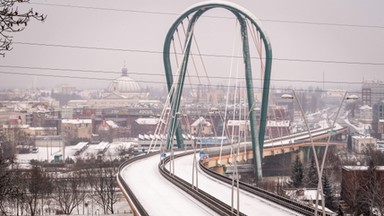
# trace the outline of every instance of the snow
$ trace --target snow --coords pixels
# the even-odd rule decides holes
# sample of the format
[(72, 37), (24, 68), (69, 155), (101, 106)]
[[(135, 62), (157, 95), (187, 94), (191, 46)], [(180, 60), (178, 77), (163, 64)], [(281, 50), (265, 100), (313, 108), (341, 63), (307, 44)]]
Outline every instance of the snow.
[(83, 148), (89, 143), (87, 142), (80, 142), (74, 146), (73, 145), (71, 149), (73, 150), (80, 151), (78, 150), (83, 150)]
[(62, 123), (65, 124), (90, 124), (92, 123), (92, 119), (62, 119)]
[(23, 164), (29, 164), (30, 160), (34, 160), (33, 159), (41, 161), (47, 161), (45, 160), (51, 161), (53, 160), (55, 155), (61, 154), (62, 148), (60, 147), (36, 147), (38, 148), (38, 152), (37, 153), (21, 154), (17, 154), (16, 157), (17, 161)]
[(121, 174), (124, 180), (129, 186), (135, 195), (146, 210), (149, 215), (157, 215), (161, 216), (165, 215), (169, 216), (176, 215), (174, 216), (185, 215), (217, 215), (217, 214), (202, 204), (191, 197), (164, 178), (158, 171), (158, 165), (160, 157), (158, 154), (153, 156), (137, 161), (123, 168)]
[(158, 118), (139, 118), (135, 120), (136, 123), (140, 125), (155, 125), (161, 120)]
[[(302, 135), (298, 136), (300, 133), (296, 134), (295, 137), (291, 137), (291, 135), (281, 137), (278, 139), (273, 140), (269, 141), (267, 140), (264, 145), (264, 147), (272, 147), (276, 145), (288, 145), (295, 142), (295, 140), (308, 139), (309, 137), (309, 135), (307, 131), (301, 133)], [(321, 125), (320, 123), (321, 128), (314, 130), (311, 131), (311, 133), (312, 137), (313, 137), (328, 133), (330, 129), (326, 130), (323, 130), (328, 127), (328, 124), (326, 124), (322, 123)], [(343, 128), (342, 126), (336, 123), (334, 129), (332, 130), (336, 130), (336, 131)]]
[[(118, 149), (122, 147), (126, 149), (130, 148), (130, 147), (136, 143), (130, 142), (114, 142), (110, 143), (106, 142), (101, 142), (96, 145), (89, 145), (88, 142), (80, 142), (76, 145), (72, 146), (65, 146), (65, 157), (76, 161), (79, 156), (85, 159), (92, 157), (96, 157), (97, 153), (105, 151), (104, 155), (106, 156), (106, 159), (113, 159), (119, 157), (117, 148)], [(16, 159), (19, 163), (28, 165), (30, 162), (30, 160), (47, 161), (51, 162), (54, 158), (55, 155), (63, 155), (63, 147), (52, 147), (49, 146), (45, 147), (37, 147), (38, 152), (34, 153), (22, 154), (17, 154)], [(79, 150), (84, 150), (77, 156), (75, 156), (76, 152), (81, 151)]]
[[(298, 213), (285, 208), (278, 205), (274, 203), (264, 199), (242, 190), (240, 190), (239, 203), (240, 201), (240, 211), (248, 215), (255, 215), (257, 212), (257, 215), (298, 215)], [(198, 187), (204, 191), (218, 198), (229, 205), (231, 205), (231, 186), (227, 184), (215, 179), (211, 177), (206, 174), (199, 168), (198, 179)], [(175, 175), (182, 178), (190, 183), (192, 182), (192, 174), (193, 158), (193, 154), (178, 158), (175, 161)], [(234, 207), (237, 208), (236, 199), (236, 189), (234, 190), (235, 196)]]

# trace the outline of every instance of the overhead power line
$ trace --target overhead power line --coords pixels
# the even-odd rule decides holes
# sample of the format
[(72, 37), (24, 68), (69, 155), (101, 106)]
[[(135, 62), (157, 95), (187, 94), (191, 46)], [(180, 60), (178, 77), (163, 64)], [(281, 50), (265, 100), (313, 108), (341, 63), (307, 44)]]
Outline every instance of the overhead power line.
[[(31, 76), (51, 77), (58, 78), (84, 79), (89, 80), (110, 81), (112, 81), (116, 79), (114, 78), (103, 78), (91, 76), (82, 76), (64, 75), (52, 74), (36, 73), (14, 72), (4, 71), (0, 71), (0, 74), (16, 75)], [(276, 82), (282, 82), (303, 83), (319, 83), (319, 81), (317, 80), (300, 80), (278, 79), (271, 79), (271, 81)], [(340, 84), (357, 85), (361, 85), (362, 83), (363, 82), (341, 81), (324, 81), (324, 83), (331, 84)], [(164, 81), (160, 81), (140, 80), (135, 80), (136, 82), (148, 84), (149, 83), (166, 84), (164, 76)], [(201, 84), (197, 83), (195, 84), (187, 84), (190, 85), (194, 85), (199, 86), (197, 85), (212, 86), (216, 86), (219, 84), (211, 84), (213, 85), (205, 84)], [(254, 81), (261, 80), (263, 79), (253, 79)], [(224, 80), (224, 77), (215, 77), (218, 78), (223, 78)], [(137, 75), (141, 75), (139, 72)], [(74, 71), (76, 70), (71, 70)], [(161, 75), (156, 75), (159, 76)]]
[[(110, 81), (116, 80), (115, 79), (105, 78), (101, 78), (86, 76), (83, 77), (79, 76), (56, 75), (50, 74), (34, 74), (26, 73), (14, 72), (10, 72), (0, 71), (0, 74), (9, 74), (16, 75), (33, 76), (48, 77), (65, 78), (76, 79), (89, 80)], [(165, 86), (167, 82), (163, 81), (140, 81), (139, 79), (138, 83), (151, 84), (159, 84)], [(278, 88), (276, 87), (272, 87), (269, 89), (274, 90), (286, 91), (290, 89), (283, 87)], [(200, 84), (199, 84), (185, 84), (186, 88), (194, 86), (199, 88)], [(354, 94), (359, 94), (362, 92), (358, 91), (349, 91), (349, 93)], [(209, 87), (216, 87), (219, 85), (210, 84), (212, 85), (204, 85), (202, 86)], [(229, 86), (230, 89), (231, 88), (247, 88), (244, 86), (240, 87), (236, 86)], [(326, 92), (340, 92), (340, 90), (327, 90)], [(254, 86), (253, 89), (258, 90), (263, 89), (260, 87)], [(313, 91), (311, 90), (301, 89), (297, 90), (298, 91)], [(318, 83), (317, 81), (308, 81), (306, 82), (311, 82)], [(320, 89), (321, 93), (326, 91)], [(362, 84), (357, 82), (353, 84)], [(335, 85), (338, 82), (334, 82)], [(296, 81), (299, 82), (304, 82), (302, 81)], [(318, 90), (313, 90), (314, 91), (320, 91)]]
[[(118, 75), (122, 73), (115, 71), (99, 70), (87, 70), (81, 69), (65, 68), (43, 67), (20, 66), (18, 65), (0, 65), (0, 68), (26, 69), (29, 70), (42, 70), (55, 71), (84, 73), (111, 74)], [(133, 75), (142, 76), (148, 76), (155, 77), (153, 76), (161, 77), (165, 77), (165, 74), (134, 71), (130, 71), (129, 74)], [(318, 83), (318, 80), (300, 80), (294, 79), (296, 80), (282, 79), (271, 79), (271, 81), (278, 82), (293, 82), (314, 83)], [(340, 81), (333, 81), (324, 81), (324, 83), (331, 84), (341, 84), (358, 85), (362, 82)], [(40, 76), (40, 75), (44, 76), (47, 74), (31, 73), (22, 73), (18, 72), (14, 75), (35, 75)], [(226, 80), (229, 78), (225, 76), (209, 76), (210, 79), (221, 79)], [(58, 77), (71, 78), (78, 78), (77, 76), (73, 77), (74, 76), (58, 75)], [(102, 78), (95, 78), (101, 80), (114, 80), (110, 78), (103, 79)], [(253, 78), (253, 81), (259, 81), (263, 79), (257, 78)], [(239, 78), (230, 78), (237, 80), (243, 80), (244, 78), (237, 77)], [(192, 78), (199, 77), (196, 75), (188, 75)], [(7, 74), (12, 74), (15, 72), (1, 72)], [(52, 75), (48, 74), (47, 76), (55, 77), (57, 75)], [(88, 77), (80, 77), (86, 79)], [(141, 81), (144, 82), (146, 81)]]
[[(161, 51), (150, 50), (134, 49), (113, 48), (103, 47), (83, 46), (73, 45), (53, 44), (41, 43), (23, 42), (15, 41), (12, 43), (17, 44), (35, 46), (51, 47), (60, 48), (82, 49), (93, 50), (114, 51), (131, 52), (145, 53), (156, 54), (163, 54), (163, 52)], [(316, 63), (339, 64), (360, 65), (383, 66), (384, 64), (383, 62), (374, 62), (352, 61), (348, 61), (326, 60), (307, 59), (289, 58), (284, 58), (272, 57), (274, 58), (271, 60), (278, 61), (299, 62)], [(200, 55), (205, 57), (228, 58), (244, 58), (241, 56), (236, 56), (217, 54), (202, 54)], [(253, 59), (260, 59), (257, 57), (250, 57)], [(171, 55), (176, 53), (170, 52)], [(181, 53), (177, 53), (175, 54), (181, 55)], [(190, 54), (193, 55), (198, 55), (196, 54)]]
[[(111, 11), (116, 12), (123, 12), (143, 14), (164, 15), (175, 16), (180, 15), (179, 13), (171, 12), (149, 11), (142, 10), (120, 9), (112, 8), (96, 7), (88, 6), (72, 5), (62, 4), (44, 3), (40, 3), (36, 2), (34, 3), (30, 3), (30, 4), (46, 6), (73, 8), (93, 10)], [(363, 25), (343, 23), (316, 22), (302, 21), (287, 20), (271, 19), (261, 19), (259, 20), (264, 22), (281, 23), (290, 24), (313, 25), (333, 26), (342, 27), (346, 27), (369, 28), (373, 28), (384, 29), (384, 26), (376, 25)], [(232, 17), (220, 16), (204, 16), (207, 17), (215, 18), (230, 19), (236, 19)]]

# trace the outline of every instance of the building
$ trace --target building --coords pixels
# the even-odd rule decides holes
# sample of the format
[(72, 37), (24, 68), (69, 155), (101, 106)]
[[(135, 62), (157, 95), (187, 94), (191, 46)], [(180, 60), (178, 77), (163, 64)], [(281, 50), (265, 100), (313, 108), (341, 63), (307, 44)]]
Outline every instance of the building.
[(378, 129), (377, 133), (381, 135), (379, 138), (382, 140), (384, 140), (384, 119), (380, 119), (378, 123)]
[[(341, 199), (348, 205), (349, 209), (350, 210), (345, 213), (354, 212), (361, 207), (361, 201), (366, 199), (368, 195), (366, 189), (370, 179), (377, 182), (375, 190), (377, 192), (376, 197), (383, 197), (384, 185), (384, 166), (377, 166), (373, 168), (375, 170), (369, 170), (369, 166), (343, 166), (342, 169), (341, 195)], [(373, 176), (371, 172), (375, 172)]]
[(112, 81), (109, 85), (102, 99), (91, 99), (87, 101), (87, 105), (92, 108), (99, 109), (97, 108), (102, 108), (121, 107), (128, 106), (132, 104), (137, 103), (142, 100), (148, 100), (149, 93), (143, 90), (137, 82), (128, 76), (128, 70), (124, 67), (122, 70), (122, 75), (118, 78)]
[(191, 135), (198, 136), (209, 136), (213, 135), (212, 126), (212, 124), (205, 119), (206, 118), (201, 117), (199, 118), (191, 124)]
[(101, 141), (105, 141), (112, 142), (114, 138), (119, 138), (117, 137), (118, 135), (119, 127), (115, 122), (111, 120), (107, 120), (103, 119), (101, 123), (97, 126), (97, 132), (99, 136), (99, 140)]
[(382, 81), (374, 80), (376, 81), (364, 81), (362, 87), (362, 101), (363, 105), (367, 105), (372, 106), (377, 103), (384, 99), (384, 82)]
[(250, 124), (248, 120), (228, 120), (227, 124), (228, 132), (235, 131), (236, 131), (235, 134), (239, 134), (239, 131), (242, 135), (246, 134), (250, 135)]
[(376, 149), (377, 147), (377, 139), (373, 137), (369, 136), (352, 136), (352, 150), (357, 153), (362, 153), (370, 149)]
[(363, 123), (369, 124), (372, 123), (372, 107), (371, 107), (367, 105), (364, 105), (359, 108), (359, 121)]
[(75, 140), (79, 139), (83, 139), (90, 140), (92, 137), (92, 120), (90, 119), (63, 119), (61, 122), (61, 134), (65, 140), (67, 145), (68, 144)]
[(157, 127), (160, 121), (160, 119), (158, 118), (137, 118), (133, 123), (131, 126), (131, 136), (133, 137), (137, 137), (142, 134), (148, 134), (152, 135), (155, 134), (156, 130)]
[(382, 132), (380, 132), (379, 124), (384, 120), (384, 100), (382, 100), (379, 102), (374, 104), (372, 110), (372, 122), (373, 136), (377, 138), (381, 139), (384, 133)]

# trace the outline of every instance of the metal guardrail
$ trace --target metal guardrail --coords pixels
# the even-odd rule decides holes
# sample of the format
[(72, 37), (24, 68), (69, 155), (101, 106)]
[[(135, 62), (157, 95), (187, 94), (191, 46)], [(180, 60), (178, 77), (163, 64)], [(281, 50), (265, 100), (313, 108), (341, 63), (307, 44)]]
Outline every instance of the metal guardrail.
[[(159, 170), (162, 176), (181, 189), (220, 215), (237, 215), (237, 210), (232, 208), (225, 203), (200, 189), (197, 188), (191, 184), (177, 176), (174, 175), (164, 167), (170, 160), (169, 156), (161, 160), (158, 166)], [(251, 186), (240, 181), (239, 184), (241, 189), (251, 193), (257, 196), (265, 199), (287, 208), (304, 215), (314, 215), (315, 209), (314, 207), (308, 206), (278, 195), (256, 187)], [(149, 215), (139, 201), (121, 175), (121, 170), (126, 166), (136, 161), (158, 154), (158, 152), (154, 152), (152, 153), (135, 157), (124, 162), (120, 165), (117, 177), (118, 183), (121, 189), (123, 189), (127, 195), (128, 202), (129, 202), (135, 215), (145, 216)], [(216, 179), (230, 184), (232, 183), (232, 179), (217, 173), (205, 167), (202, 160), (200, 160), (200, 168), (209, 175)], [(191, 152), (174, 155), (175, 158), (184, 156), (193, 153)], [(327, 212), (326, 216), (332, 216), (332, 213)], [(320, 210), (317, 215), (323, 215)], [(239, 212), (239, 215), (246, 215), (243, 213)]]
[(117, 176), (117, 181), (120, 188), (125, 191), (125, 192), (127, 196), (126, 198), (130, 205), (134, 214), (134, 215), (141, 216), (147, 216), (149, 215), (132, 191), (129, 187), (127, 183), (126, 183), (121, 175), (121, 170), (126, 166), (136, 161), (149, 157), (158, 153), (159, 152), (154, 152), (152, 153), (143, 155), (135, 157), (124, 162), (119, 166), (119, 170)]
[[(239, 185), (241, 189), (260, 197), (275, 203), (279, 205), (287, 208), (304, 215), (313, 216), (315, 212), (315, 208), (310, 206), (305, 205), (295, 201), (287, 198), (256, 187), (254, 187), (243, 182), (239, 181)], [(230, 178), (217, 173), (205, 167), (202, 160), (200, 160), (199, 164), (201, 169), (206, 173), (212, 177), (221, 181), (225, 182), (229, 184), (232, 184), (232, 179)], [(326, 211), (326, 216), (331, 216), (334, 214), (327, 212)], [(318, 215), (322, 215), (321, 209), (319, 212), (318, 210)]]
[[(170, 171), (165, 168), (165, 164), (167, 164), (170, 160), (169, 156), (160, 161), (158, 166), (161, 174), (172, 183), (208, 207), (220, 215), (240, 215), (244, 216), (245, 214), (240, 212), (238, 213), (236, 209), (232, 209), (230, 206), (213, 196), (202, 190), (197, 188), (191, 184), (177, 176), (173, 175)], [(174, 156), (175, 158), (185, 156), (194, 152), (187, 152), (175, 155)]]

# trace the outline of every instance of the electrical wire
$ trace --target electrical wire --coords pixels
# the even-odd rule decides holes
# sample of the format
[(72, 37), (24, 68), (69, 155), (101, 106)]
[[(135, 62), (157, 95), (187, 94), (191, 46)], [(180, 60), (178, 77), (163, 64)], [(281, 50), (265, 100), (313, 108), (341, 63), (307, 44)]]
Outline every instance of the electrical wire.
[[(84, 46), (71, 45), (53, 44), (28, 42), (15, 41), (12, 43), (21, 45), (42, 46), (47, 47), (66, 48), (79, 49), (98, 50), (111, 51), (134, 52), (142, 53), (157, 54), (163, 54), (163, 52), (161, 51), (148, 50), (136, 49), (111, 48), (104, 47)], [(354, 61), (350, 61), (328, 60), (324, 60), (293, 58), (285, 58), (273, 57), (272, 60), (275, 61), (299, 62), (316, 63), (336, 64), (359, 65), (383, 66), (384, 66), (384, 62), (376, 62)], [(204, 57), (227, 58), (244, 58), (241, 56), (235, 56), (219, 54), (199, 54)], [(257, 57), (251, 56), (251, 59), (260, 59)], [(182, 55), (182, 53), (175, 53), (179, 55)], [(170, 54), (176, 54), (171, 52), (170, 52)], [(198, 55), (196, 54), (190, 54), (193, 55)]]
[[(115, 78), (102, 78), (87, 76), (83, 76), (61, 75), (54, 74), (32, 73), (18, 72), (0, 71), (0, 74), (18, 75), (27, 76), (32, 76), (51, 77), (62, 78), (83, 79), (109, 81), (115, 80)], [(319, 80), (310, 80), (288, 79), (270, 79), (274, 82), (303, 83), (319, 83)], [(328, 80), (323, 83), (330, 84), (337, 84), (356, 85), (360, 85), (364, 82), (358, 81), (355, 82), (351, 81), (336, 81)], [(105, 71), (80, 70), (74, 69), (68, 69), (68, 71), (77, 72), (91, 73), (112, 74), (121, 74), (121, 73)], [(154, 83), (165, 84), (165, 82), (161, 81), (140, 80), (136, 80), (137, 82), (142, 83)], [(158, 74), (146, 73), (142, 73), (136, 72), (138, 73), (129, 73), (131, 74), (138, 75), (143, 76), (141, 75), (154, 76), (160, 76), (164, 77), (164, 75)], [(213, 76), (212, 75), (211, 79), (223, 79), (227, 80), (229, 77)], [(65, 71), (67, 69), (61, 69), (57, 68), (55, 69), (47, 68), (44, 70)], [(253, 78), (253, 81), (263, 80), (264, 79), (258, 78)], [(39, 69), (34, 67), (19, 67), (22, 68)], [(206, 85), (212, 87), (218, 86), (214, 84)], [(242, 78), (230, 78), (234, 80), (240, 79), (244, 79)], [(14, 67), (12, 66), (9, 68), (18, 68), (19, 66)], [(0, 66), (1, 67), (9, 67), (7, 66)], [(199, 85), (197, 84), (191, 84), (194, 85)], [(42, 69), (44, 68), (39, 68)]]
[[(171, 12), (149, 11), (142, 10), (120, 9), (113, 8), (95, 7), (87, 6), (58, 4), (33, 2), (29, 3), (33, 5), (50, 6), (59, 7), (76, 8), (80, 9), (99, 10), (117, 12), (123, 12), (143, 14), (159, 15), (178, 16), (181, 14), (179, 13)], [(384, 26), (378, 25), (364, 25), (344, 23), (317, 22), (302, 21), (292, 20), (270, 19), (259, 19), (260, 21), (265, 22), (277, 23), (288, 24), (313, 25), (331, 26), (342, 27), (368, 28), (379, 29), (384, 29)], [(236, 18), (224, 16), (203, 16), (208, 18), (229, 19), (234, 19)]]

